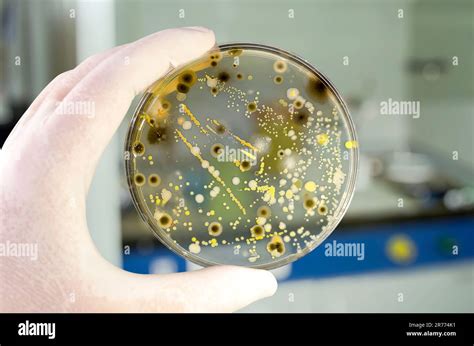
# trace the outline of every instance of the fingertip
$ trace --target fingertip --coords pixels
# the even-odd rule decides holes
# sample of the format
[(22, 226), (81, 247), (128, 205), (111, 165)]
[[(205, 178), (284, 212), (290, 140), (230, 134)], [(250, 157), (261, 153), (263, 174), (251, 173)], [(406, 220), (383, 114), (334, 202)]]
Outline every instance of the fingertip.
[(194, 26), (190, 27), (184, 27), (183, 29), (196, 33), (203, 36), (203, 40), (206, 41), (207, 45), (208, 46), (206, 50), (208, 50), (212, 48), (212, 47), (216, 45), (216, 39), (214, 31), (208, 28), (199, 26)]
[(235, 281), (239, 282), (241, 286), (249, 286), (247, 287), (241, 287), (241, 289), (252, 287), (250, 291), (257, 295), (256, 299), (266, 298), (274, 295), (277, 289), (278, 285), (276, 278), (270, 271), (259, 269), (237, 266), (216, 266), (214, 267), (206, 268), (205, 271), (222, 276), (226, 275), (228, 278), (233, 277)]
[(261, 276), (262, 276), (262, 280), (265, 284), (266, 289), (267, 293), (266, 297), (270, 297), (274, 295), (276, 292), (278, 287), (278, 283), (276, 278), (273, 273), (269, 271), (260, 269), (254, 269), (259, 271)]
[[(136, 42), (139, 45), (145, 44), (147, 50), (153, 49), (157, 49), (157, 56), (161, 56), (166, 62), (171, 62), (172, 67), (176, 67), (199, 57), (216, 46), (216, 39), (213, 31), (204, 27), (180, 27), (168, 29), (155, 33)], [(166, 50), (162, 47), (170, 47)], [(160, 77), (162, 70), (157, 76)], [(154, 61), (156, 65), (156, 60), (152, 60)]]
[(258, 291), (259, 297), (258, 299), (260, 299), (273, 296), (277, 290), (278, 286), (277, 280), (273, 274), (269, 271), (261, 269), (248, 268), (242, 267), (238, 267), (246, 272), (247, 277), (247, 281), (252, 283), (252, 286), (254, 290)]

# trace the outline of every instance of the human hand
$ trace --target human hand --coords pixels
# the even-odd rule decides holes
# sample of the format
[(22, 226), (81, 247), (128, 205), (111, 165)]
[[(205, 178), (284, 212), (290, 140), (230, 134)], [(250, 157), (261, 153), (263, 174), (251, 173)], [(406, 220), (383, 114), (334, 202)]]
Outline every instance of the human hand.
[[(230, 266), (212, 267), (192, 272), (166, 275), (142, 275), (126, 272), (112, 265), (100, 256), (91, 239), (86, 223), (86, 197), (98, 160), (126, 113), (133, 98), (141, 91), (169, 70), (202, 55), (215, 44), (214, 32), (204, 28), (195, 27), (165, 30), (136, 41), (90, 57), (74, 69), (59, 75), (42, 91), (23, 116), (4, 144), (0, 157), (0, 244), (38, 244), (38, 259), (0, 255), (0, 312), (22, 311), (27, 312), (160, 312), (201, 311), (224, 312), (237, 310), (256, 300), (273, 295), (277, 286), (275, 278), (268, 271)], [(95, 116), (80, 114), (73, 116), (62, 114), (60, 103), (94, 102)]]

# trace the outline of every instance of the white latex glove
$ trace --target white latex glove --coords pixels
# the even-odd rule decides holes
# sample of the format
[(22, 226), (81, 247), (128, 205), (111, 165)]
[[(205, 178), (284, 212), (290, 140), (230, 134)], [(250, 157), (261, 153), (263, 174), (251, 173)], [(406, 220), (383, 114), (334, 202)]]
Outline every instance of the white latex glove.
[[(125, 115), (133, 98), (172, 67), (178, 66), (202, 55), (216, 43), (214, 33), (206, 28), (195, 27), (165, 30), (136, 41), (90, 57), (74, 69), (58, 76), (45, 88), (28, 109), (8, 138), (0, 155), (0, 243), (21, 243), (38, 244), (38, 258), (35, 262), (26, 257), (0, 256), (0, 311), (52, 312), (59, 311), (175, 312), (184, 311), (200, 311), (225, 312), (237, 310), (259, 299), (273, 295), (277, 286), (274, 276), (268, 271), (229, 266), (212, 267), (193, 272), (164, 275), (140, 275), (126, 272), (110, 264), (100, 256), (91, 239), (86, 222), (86, 196), (100, 156)], [(95, 102), (95, 117), (62, 115), (57, 106), (60, 101), (68, 102)]]

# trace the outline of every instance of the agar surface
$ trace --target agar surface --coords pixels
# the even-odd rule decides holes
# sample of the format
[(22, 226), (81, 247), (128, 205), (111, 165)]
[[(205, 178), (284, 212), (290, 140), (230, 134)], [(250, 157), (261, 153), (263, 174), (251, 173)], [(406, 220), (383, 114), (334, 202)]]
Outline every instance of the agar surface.
[(248, 48), (214, 51), (156, 83), (150, 90), (148, 98), (137, 112), (132, 128), (129, 149), (132, 153), (129, 174), (133, 174), (130, 180), (142, 213), (149, 215), (155, 232), (179, 253), (187, 252), (196, 256), (206, 264), (216, 263), (268, 267), (274, 262), (287, 257), (300, 257), (305, 249), (312, 249), (319, 244), (324, 234), (331, 231), (342, 216), (341, 208), (348, 189), (348, 173), (357, 143), (351, 135), (347, 121), (348, 116), (329, 87), (311, 71), (297, 62), (270, 52)]

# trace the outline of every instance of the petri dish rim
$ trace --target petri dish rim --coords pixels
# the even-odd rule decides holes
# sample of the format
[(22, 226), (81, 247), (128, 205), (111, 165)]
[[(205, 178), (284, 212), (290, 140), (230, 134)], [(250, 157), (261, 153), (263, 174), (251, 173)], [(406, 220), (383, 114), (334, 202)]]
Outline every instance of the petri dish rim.
[[(338, 207), (334, 213), (337, 217), (319, 234), (318, 241), (313, 242), (312, 246), (307, 246), (298, 253), (294, 253), (283, 258), (266, 264), (249, 265), (248, 268), (264, 269), (269, 270), (278, 268), (298, 260), (314, 250), (334, 231), (347, 211), (355, 191), (355, 186), (358, 174), (359, 154), (359, 146), (354, 124), (347, 106), (339, 92), (327, 77), (303, 58), (291, 52), (275, 47), (257, 43), (232, 42), (218, 45), (212, 48), (209, 52), (214, 50), (225, 51), (233, 49), (246, 49), (257, 50), (275, 54), (297, 63), (319, 78), (330, 89), (344, 113), (343, 117), (346, 123), (349, 137), (358, 144), (352, 151), (352, 158), (350, 162), (348, 175), (349, 179), (347, 188)], [(163, 236), (159, 228), (155, 229), (152, 215), (147, 207), (142, 205), (143, 195), (141, 191), (135, 188), (132, 180), (133, 174), (133, 169), (130, 156), (125, 160), (125, 170), (127, 178), (127, 182), (134, 206), (141, 218), (151, 229), (156, 238), (169, 249), (175, 253), (196, 264), (205, 267), (226, 264), (207, 260), (188, 251), (172, 241), (170, 237)], [(135, 109), (130, 123), (125, 143), (125, 152), (131, 153), (134, 134), (138, 131), (135, 125), (141, 109), (152, 95), (151, 92), (158, 82), (169, 78), (186, 65), (173, 68), (147, 88)]]

